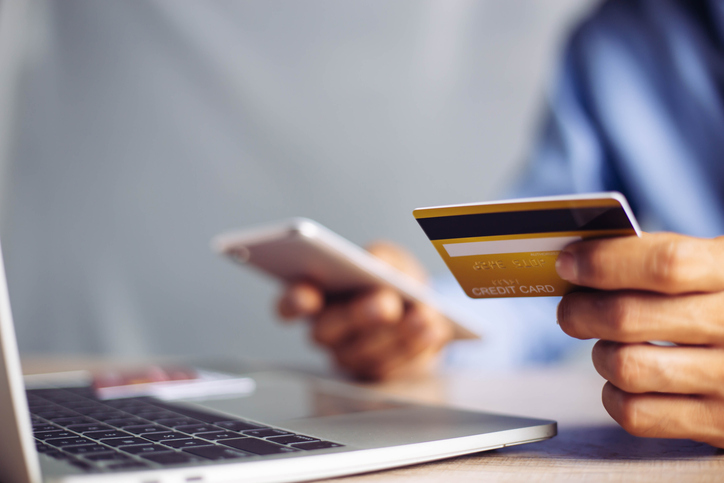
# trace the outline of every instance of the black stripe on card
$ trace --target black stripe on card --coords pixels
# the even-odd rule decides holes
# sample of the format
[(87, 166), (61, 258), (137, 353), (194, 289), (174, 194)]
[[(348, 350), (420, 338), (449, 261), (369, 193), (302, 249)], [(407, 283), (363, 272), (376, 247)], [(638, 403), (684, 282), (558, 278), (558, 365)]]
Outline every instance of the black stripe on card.
[(417, 219), (424, 232), (432, 240), (537, 233), (607, 230), (634, 229), (624, 210), (620, 207), (588, 207), (585, 208), (536, 210), (459, 215)]

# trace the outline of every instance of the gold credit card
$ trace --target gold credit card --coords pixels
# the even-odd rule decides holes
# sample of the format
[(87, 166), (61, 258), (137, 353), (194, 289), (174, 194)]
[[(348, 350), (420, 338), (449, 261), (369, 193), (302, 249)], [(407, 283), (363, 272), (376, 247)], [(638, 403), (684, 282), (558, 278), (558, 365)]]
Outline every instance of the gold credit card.
[(640, 229), (624, 196), (616, 191), (579, 195), (518, 199), (473, 204), (418, 208), (412, 213), (467, 295), (472, 298), (561, 296), (574, 290), (576, 286), (560, 278), (555, 269), (556, 257), (566, 245), (583, 239), (619, 236), (640, 236)]

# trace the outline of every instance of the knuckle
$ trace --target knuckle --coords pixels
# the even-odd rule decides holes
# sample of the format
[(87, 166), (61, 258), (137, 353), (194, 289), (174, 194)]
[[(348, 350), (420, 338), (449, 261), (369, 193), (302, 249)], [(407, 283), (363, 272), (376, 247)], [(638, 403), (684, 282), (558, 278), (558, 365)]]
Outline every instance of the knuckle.
[(640, 387), (642, 378), (645, 377), (647, 367), (643, 362), (639, 351), (631, 347), (624, 346), (614, 349), (611, 355), (612, 374), (612, 378), (615, 379), (616, 386), (625, 391), (633, 391)]
[(626, 342), (639, 330), (641, 311), (640, 305), (635, 297), (618, 294), (614, 295), (607, 294), (603, 294), (597, 298), (596, 310), (601, 314), (610, 333), (609, 336), (614, 340), (622, 342)]
[(579, 263), (579, 274), (584, 285), (588, 281), (595, 281), (598, 283), (605, 283), (610, 275), (608, 268), (612, 266), (612, 256), (607, 250), (592, 249), (578, 252), (577, 256)]
[(699, 432), (704, 437), (696, 439), (718, 447), (724, 449), (724, 418), (724, 401), (719, 400), (709, 404), (709, 407), (705, 409), (706, 414), (702, 419), (703, 423), (699, 426), (707, 429), (702, 431), (699, 427)]
[(364, 332), (357, 332), (355, 340), (349, 344), (347, 350), (350, 358), (358, 362), (359, 364), (368, 366), (383, 363), (394, 356), (396, 347), (394, 334), (389, 330), (383, 328), (375, 329), (374, 328)]
[(398, 334), (398, 341), (401, 347), (406, 348), (413, 348), (433, 346), (442, 348), (444, 346), (454, 338), (454, 329), (451, 323), (432, 309), (425, 306), (417, 306), (410, 309), (407, 314), (401, 325)]
[(557, 309), (557, 321), (562, 330), (569, 336), (576, 337), (576, 333), (573, 314), (575, 303), (576, 305), (577, 294), (573, 293), (563, 297), (559, 303)]
[(364, 365), (375, 365), (384, 360), (387, 356), (386, 351), (375, 343), (377, 341), (367, 340), (356, 343), (354, 347), (354, 359)]
[(620, 417), (619, 423), (626, 431), (635, 436), (644, 437), (651, 436), (655, 431), (656, 421), (646, 409), (645, 400), (634, 395), (626, 394), (621, 397)]
[(389, 289), (379, 289), (361, 296), (354, 300), (350, 306), (350, 320), (353, 324), (363, 327), (373, 324), (389, 325), (398, 321), (402, 315), (404, 304), (400, 296), (395, 292)]
[(691, 252), (689, 245), (686, 241), (676, 238), (672, 238), (659, 245), (653, 250), (649, 254), (646, 265), (647, 272), (651, 276), (654, 283), (666, 288), (673, 288), (679, 285), (690, 281), (690, 271), (688, 266)]

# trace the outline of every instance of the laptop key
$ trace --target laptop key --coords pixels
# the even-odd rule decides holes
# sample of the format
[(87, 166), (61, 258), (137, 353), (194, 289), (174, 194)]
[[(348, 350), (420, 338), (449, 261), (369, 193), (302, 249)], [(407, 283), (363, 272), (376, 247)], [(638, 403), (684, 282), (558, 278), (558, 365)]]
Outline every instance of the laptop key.
[(100, 453), (88, 454), (83, 455), (85, 459), (93, 461), (103, 462), (108, 461), (119, 461), (130, 460), (130, 457), (121, 453), (115, 452), (98, 452)]
[(262, 438), (272, 437), (274, 436), (293, 435), (294, 433), (278, 429), (273, 429), (268, 429), (254, 430), (248, 431), (244, 431), (244, 435)]
[(94, 439), (104, 439), (109, 438), (128, 437), (132, 437), (132, 435), (123, 431), (117, 430), (111, 430), (107, 431), (92, 431), (83, 433), (83, 436)]
[(98, 408), (103, 406), (94, 401), (83, 399), (81, 400), (62, 403), (63, 407), (75, 410), (83, 414), (97, 409)]
[(64, 450), (69, 453), (77, 455), (84, 455), (94, 453), (106, 452), (111, 451), (108, 447), (100, 445), (82, 445), (84, 446), (79, 446), (65, 447)]
[(238, 434), (225, 431), (214, 431), (216, 432), (201, 433), (197, 433), (193, 435), (196, 437), (214, 441), (227, 439), (238, 438), (241, 436)]
[(89, 470), (93, 469), (93, 466), (89, 463), (83, 461), (75, 460), (70, 460), (72, 461), (68, 461), (68, 463), (78, 468), (85, 470)]
[(123, 446), (131, 445), (148, 444), (152, 444), (148, 441), (140, 438), (134, 437), (127, 437), (123, 438), (119, 438), (105, 439), (101, 440), (102, 443), (107, 445), (116, 447)]
[(161, 419), (171, 419), (178, 418), (182, 417), (182, 415), (167, 411), (161, 410), (155, 408), (151, 410), (141, 411), (134, 411), (134, 414), (140, 417), (148, 420), (155, 421)]
[(161, 425), (173, 428), (177, 426), (191, 425), (201, 423), (198, 421), (193, 419), (181, 417), (175, 418), (161, 418), (153, 421)]
[(118, 448), (124, 451), (133, 454), (146, 454), (172, 451), (171, 449), (160, 445), (153, 444), (148, 444), (146, 445), (141, 445), (125, 446)]
[(165, 427), (157, 425), (151, 424), (146, 424), (148, 425), (128, 426), (124, 427), (123, 430), (134, 434), (140, 435), (144, 433), (150, 433), (163, 432), (167, 430)]
[(225, 421), (229, 419), (228, 416), (219, 415), (211, 413), (179, 406), (179, 407), (167, 403), (155, 402), (157, 406), (164, 408), (179, 414), (197, 420), (190, 424), (194, 424), (199, 422), (210, 423), (214, 424), (219, 421)]
[(269, 438), (266, 440), (280, 444), (289, 445), (289, 444), (298, 443), (317, 441), (318, 439), (307, 436), (301, 435), (292, 435), (288, 436), (281, 436)]
[(337, 443), (326, 441), (316, 441), (314, 442), (308, 442), (304, 443), (292, 444), (293, 447), (304, 450), (312, 450), (325, 449), (339, 447), (345, 446), (344, 445)]
[(242, 458), (250, 456), (250, 454), (237, 451), (219, 446), (204, 446), (202, 447), (184, 449), (185, 452), (208, 459), (215, 460), (220, 460)]
[(77, 436), (72, 438), (51, 439), (45, 440), (46, 443), (56, 447), (61, 447), (77, 445), (88, 444), (93, 444), (94, 442), (90, 440)]
[(53, 407), (53, 403), (49, 401), (39, 398), (33, 398), (32, 395), (28, 394), (28, 407), (32, 410), (39, 410), (42, 408), (46, 409)]
[(161, 432), (159, 433), (146, 433), (142, 434), (142, 437), (149, 440), (157, 442), (162, 441), (181, 440), (186, 439), (190, 439), (190, 436), (182, 433), (174, 432)]
[(71, 458), (71, 456), (67, 453), (65, 453), (55, 449), (50, 450), (44, 453), (45, 455), (53, 458), (62, 460)]
[(41, 453), (45, 453), (51, 451), (56, 451), (53, 447), (46, 445), (38, 441), (36, 441), (36, 448), (37, 452)]
[(126, 408), (152, 407), (152, 405), (148, 404), (143, 397), (131, 397), (127, 398), (117, 399), (108, 400), (104, 402), (105, 405), (119, 409), (126, 410)]
[(183, 448), (203, 446), (208, 446), (213, 444), (208, 441), (196, 439), (185, 439), (187, 440), (165, 441), (160, 442), (165, 446), (173, 448)]
[(35, 438), (43, 440), (53, 438), (60, 438), (77, 437), (78, 435), (72, 432), (60, 430), (61, 429), (56, 427), (54, 431), (38, 432), (33, 434)]
[(139, 455), (143, 458), (154, 462), (160, 464), (164, 465), (179, 464), (190, 462), (197, 459), (187, 454), (176, 452), (170, 452), (168, 453), (149, 454), (145, 454)]
[(122, 412), (95, 412), (93, 413), (83, 413), (87, 415), (87, 416), (100, 421), (104, 421), (119, 419), (125, 418), (126, 414)]
[(286, 453), (297, 451), (295, 449), (255, 438), (241, 438), (239, 439), (232, 439), (220, 441), (220, 443), (227, 446), (258, 455), (264, 455)]
[(144, 420), (137, 418), (127, 417), (129, 418), (125, 418), (109, 420), (103, 421), (107, 424), (116, 427), (123, 428), (126, 426), (135, 426), (139, 425), (148, 424), (148, 422)]
[(231, 431), (241, 431), (259, 429), (266, 429), (269, 427), (253, 423), (242, 421), (221, 421), (214, 424), (215, 425)]
[(72, 424), (92, 423), (96, 421), (84, 416), (75, 416), (73, 417), (65, 417), (49, 418), (45, 418), (50, 420), (54, 423), (60, 425), (64, 425), (64, 426)]
[(106, 431), (115, 429), (110, 426), (104, 424), (98, 423), (88, 423), (84, 424), (75, 424), (66, 426), (67, 429), (75, 432), (82, 433), (96, 431)]
[(183, 425), (174, 427), (175, 430), (190, 434), (198, 433), (207, 432), (219, 431), (219, 428), (215, 426), (202, 424), (197, 424), (195, 425)]
[(53, 409), (46, 409), (35, 411), (34, 414), (45, 419), (51, 420), (55, 418), (75, 417), (79, 415), (72, 411), (68, 410), (52, 408)]
[(60, 431), (61, 429), (60, 427), (52, 425), (52, 424), (45, 423), (41, 423), (39, 424), (33, 425), (33, 430), (34, 434), (36, 434), (48, 431)]

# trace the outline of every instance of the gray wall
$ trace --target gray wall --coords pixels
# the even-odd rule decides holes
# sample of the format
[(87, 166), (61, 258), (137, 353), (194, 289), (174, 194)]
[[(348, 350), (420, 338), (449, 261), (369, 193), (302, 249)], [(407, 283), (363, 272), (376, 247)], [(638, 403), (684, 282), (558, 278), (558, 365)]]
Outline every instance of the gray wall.
[(277, 285), (213, 257), (207, 242), (218, 231), (300, 214), (315, 219), (360, 244), (383, 237), (408, 245), (434, 273), (444, 268), (410, 214), (418, 206), (479, 201), (500, 196), (520, 169), (536, 126), (559, 47), (572, 23), (593, 3), (576, 0), (347, 0), (275, 0), (195, 2), (188, 0), (105, 2), (66, 0), (59, 2), (34, 2), (31, 11), (14, 127), (15, 139), (4, 169), (3, 238), (21, 348), (25, 352), (71, 352), (133, 354), (243, 355), (320, 365), (324, 359), (306, 343), (302, 328), (282, 328), (270, 310)]

